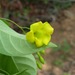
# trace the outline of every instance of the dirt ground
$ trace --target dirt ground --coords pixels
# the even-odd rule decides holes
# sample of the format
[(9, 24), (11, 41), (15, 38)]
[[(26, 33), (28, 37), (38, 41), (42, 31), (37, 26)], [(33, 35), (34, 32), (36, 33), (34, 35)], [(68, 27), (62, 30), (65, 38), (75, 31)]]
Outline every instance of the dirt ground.
[[(48, 49), (47, 48), (46, 53), (44, 57), (46, 61), (46, 64), (44, 64), (42, 70), (40, 70), (38, 71), (38, 75), (75, 75), (75, 5), (72, 6), (72, 7), (66, 10), (63, 10), (61, 14), (58, 16), (56, 21), (51, 23), (51, 24), (54, 28), (55, 29), (54, 33), (52, 37), (52, 40), (51, 41), (55, 43), (59, 43), (58, 44), (62, 43), (62, 42), (65, 38), (71, 46), (70, 53), (67, 53), (67, 60), (66, 60), (62, 62), (63, 66), (58, 66), (53, 65), (53, 62), (51, 62), (57, 59), (58, 59), (59, 55), (64, 54), (60, 52), (59, 51), (54, 53), (52, 53), (52, 49)], [(60, 65), (60, 63), (58, 64)]]

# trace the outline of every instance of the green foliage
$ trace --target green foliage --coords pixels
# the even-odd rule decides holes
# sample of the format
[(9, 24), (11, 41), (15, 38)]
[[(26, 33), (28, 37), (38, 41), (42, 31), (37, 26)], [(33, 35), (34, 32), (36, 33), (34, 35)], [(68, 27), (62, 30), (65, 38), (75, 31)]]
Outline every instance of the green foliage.
[(61, 48), (61, 44), (57, 44), (57, 47), (56, 48), (52, 48), (52, 52), (56, 52), (60, 50)]
[(68, 52), (70, 51), (71, 45), (66, 41), (68, 40), (64, 40), (62, 44), (61, 49), (63, 49), (63, 51), (67, 53)]
[[(3, 74), (6, 73), (7, 75), (21, 75), (21, 73), (22, 73), (22, 75), (32, 75), (33, 74), (33, 75), (36, 75), (36, 73), (37, 71), (36, 71), (36, 68), (37, 68), (36, 63), (34, 57), (32, 55), (25, 55), (21, 57), (17, 57), (16, 55), (15, 57), (5, 56), (5, 55), (0, 54), (0, 70), (4, 72)], [(15, 74), (18, 73), (18, 74)], [(34, 66), (33, 66), (34, 65)], [(23, 73), (22, 72), (23, 72)], [(28, 74), (29, 73), (29, 74)]]
[(62, 44), (57, 44), (57, 47), (56, 48), (52, 48), (52, 53), (59, 53), (57, 52), (61, 53), (57, 56), (56, 60), (53, 61), (53, 64), (57, 66), (62, 66), (63, 65), (63, 61), (67, 60), (68, 56), (68, 54), (72, 53), (71, 52), (70, 48), (71, 50), (71, 48), (70, 44), (66, 41), (68, 40), (63, 40)]
[(61, 59), (65, 61), (66, 60), (67, 60), (68, 55), (66, 54), (62, 54), (58, 57)]
[(37, 74), (37, 70), (36, 61), (33, 55), (31, 54), (42, 50), (43, 50), (47, 49), (45, 48), (56, 47), (56, 45), (50, 42), (47, 46), (45, 46), (38, 48), (33, 44), (28, 43), (26, 40), (25, 35), (21, 34), (18, 33), (13, 30), (9, 27), (5, 21), (1, 20), (0, 21), (0, 74), (3, 75), (35, 75)]
[(10, 28), (10, 25), (6, 20), (2, 19), (0, 19), (1, 20), (5, 23), (6, 23), (6, 26), (7, 24)]
[(72, 6), (72, 1), (66, 0), (67, 1), (55, 0), (52, 1), (48, 0), (35, 0), (37, 1), (34, 0), (30, 1), (32, 0), (28, 0), (29, 3), (40, 3), (41, 2), (45, 4), (52, 3), (54, 8), (55, 7), (58, 9), (65, 9), (71, 6)]
[(42, 3), (48, 4), (49, 0), (41, 0), (44, 2)]
[(62, 66), (63, 64), (61, 60), (59, 59), (57, 59), (53, 61), (53, 64), (56, 66)]
[(72, 75), (70, 74), (65, 72), (63, 75)]
[(66, 41), (68, 40), (65, 40), (61, 43), (63, 44), (57, 44), (57, 47), (56, 48), (52, 48), (52, 52), (63, 51), (65, 53), (70, 52), (71, 45)]
[(70, 1), (65, 0), (67, 1), (62, 1), (58, 0), (60, 1), (54, 1), (53, 3), (55, 8), (56, 7), (58, 9), (65, 9), (71, 6), (72, 6), (72, 2)]
[(48, 0), (35, 0), (37, 1), (33, 0), (26, 0), (30, 3), (40, 3), (41, 2), (46, 4), (50, 1)]

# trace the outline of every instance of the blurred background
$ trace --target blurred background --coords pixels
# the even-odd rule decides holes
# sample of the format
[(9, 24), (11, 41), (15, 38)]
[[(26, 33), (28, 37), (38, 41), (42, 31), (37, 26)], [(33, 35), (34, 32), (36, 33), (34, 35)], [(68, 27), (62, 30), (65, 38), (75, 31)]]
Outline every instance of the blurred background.
[[(15, 21), (15, 22), (23, 27), (29, 27), (30, 25), (31, 24), (35, 22), (40, 21), (44, 22), (47, 21), (53, 26), (55, 30), (53, 36), (52, 34), (52, 38), (51, 42), (55, 43), (59, 46), (56, 48), (47, 49), (45, 55), (42, 56), (45, 58), (46, 62), (43, 66), (42, 70), (38, 70), (38, 75), (75, 75), (75, 1), (73, 0), (0, 0), (0, 17), (3, 18), (7, 18), (12, 20)], [(16, 31), (20, 33), (22, 33), (20, 29), (14, 25), (12, 23), (11, 27)], [(24, 29), (24, 30), (28, 31), (25, 29)]]

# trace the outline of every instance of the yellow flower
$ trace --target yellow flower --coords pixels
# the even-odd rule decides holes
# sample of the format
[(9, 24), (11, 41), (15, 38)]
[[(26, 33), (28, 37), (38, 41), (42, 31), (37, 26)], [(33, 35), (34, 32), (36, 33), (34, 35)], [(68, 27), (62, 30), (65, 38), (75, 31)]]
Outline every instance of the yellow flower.
[(27, 42), (28, 41), (31, 43), (35, 43), (37, 47), (41, 47), (43, 45), (47, 45), (51, 39), (51, 36), (54, 30), (48, 22), (43, 23), (40, 21), (41, 22), (37, 22), (30, 25), (30, 30), (26, 35)]

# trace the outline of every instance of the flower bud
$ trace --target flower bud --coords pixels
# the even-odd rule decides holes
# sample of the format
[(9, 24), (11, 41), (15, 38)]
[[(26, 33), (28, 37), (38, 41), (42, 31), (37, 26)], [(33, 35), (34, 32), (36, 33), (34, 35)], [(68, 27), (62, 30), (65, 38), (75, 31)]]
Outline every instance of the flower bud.
[(39, 52), (38, 51), (38, 56), (41, 63), (44, 64), (45, 62), (44, 58), (41, 56)]
[(45, 54), (45, 50), (43, 50), (39, 52), (42, 54)]
[(37, 67), (40, 69), (42, 69), (42, 64), (38, 61), (36, 61)]
[(44, 58), (41, 56), (40, 55), (39, 59), (42, 64), (46, 63), (45, 62)]

